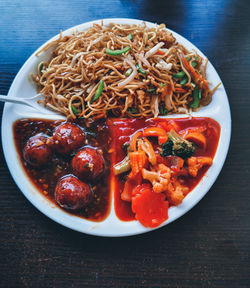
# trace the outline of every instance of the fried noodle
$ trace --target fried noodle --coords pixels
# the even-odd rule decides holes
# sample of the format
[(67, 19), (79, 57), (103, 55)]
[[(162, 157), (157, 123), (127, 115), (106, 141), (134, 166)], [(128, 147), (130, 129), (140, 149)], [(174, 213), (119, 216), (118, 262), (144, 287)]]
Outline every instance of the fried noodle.
[[(195, 52), (190, 52), (182, 45), (178, 43), (171, 33), (166, 30), (164, 24), (158, 25), (152, 28), (147, 28), (145, 24), (137, 25), (123, 25), (111, 23), (107, 26), (95, 24), (87, 30), (82, 32), (77, 32), (69, 36), (63, 36), (60, 32), (60, 37), (42, 48), (37, 55), (53, 46), (52, 57), (48, 63), (42, 61), (38, 66), (38, 73), (32, 76), (33, 80), (37, 83), (39, 92), (44, 95), (44, 100), (40, 101), (46, 106), (65, 115), (69, 118), (81, 117), (86, 118), (97, 118), (109, 116), (124, 117), (155, 117), (161, 115), (186, 112), (187, 113), (209, 103), (215, 89), (209, 90), (205, 73), (207, 62)], [(195, 86), (199, 87), (202, 96), (198, 107), (194, 108), (190, 106), (194, 100), (193, 92)], [(129, 46), (128, 52), (118, 55), (109, 55), (106, 49), (115, 50), (121, 50)], [(190, 66), (196, 63), (195, 72), (187, 68), (182, 60), (185, 56)], [(185, 73), (186, 82), (173, 76), (182, 71)], [(95, 97), (101, 81), (103, 81), (103, 88), (99, 96)]]

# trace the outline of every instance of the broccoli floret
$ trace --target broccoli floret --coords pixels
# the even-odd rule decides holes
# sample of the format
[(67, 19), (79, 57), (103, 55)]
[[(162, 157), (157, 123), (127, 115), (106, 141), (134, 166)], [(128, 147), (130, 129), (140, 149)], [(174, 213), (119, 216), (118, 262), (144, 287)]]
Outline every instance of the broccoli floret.
[(161, 156), (165, 157), (169, 155), (172, 155), (173, 144), (172, 140), (168, 139), (168, 141), (163, 144), (161, 148), (162, 148), (162, 150), (160, 154)]
[(162, 145), (162, 149), (161, 156), (165, 156), (170, 155), (178, 156), (184, 159), (191, 157), (194, 153), (196, 148), (194, 144), (184, 139), (179, 135), (172, 129), (169, 133), (168, 136), (168, 141)]

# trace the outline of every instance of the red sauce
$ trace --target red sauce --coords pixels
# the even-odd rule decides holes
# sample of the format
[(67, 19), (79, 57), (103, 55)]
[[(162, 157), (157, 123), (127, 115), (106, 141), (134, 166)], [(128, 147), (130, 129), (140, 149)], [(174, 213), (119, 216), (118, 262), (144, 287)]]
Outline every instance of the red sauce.
[[(51, 136), (55, 127), (59, 125), (62, 121), (57, 121), (33, 119), (24, 119), (16, 121), (13, 127), (16, 147), (24, 169), (29, 178), (42, 194), (54, 203), (57, 204), (54, 197), (54, 190), (59, 179), (66, 174), (72, 174), (71, 160), (74, 154), (63, 156), (55, 153), (51, 161), (48, 166), (39, 169), (31, 167), (23, 158), (23, 149), (29, 138), (41, 132)], [(91, 184), (94, 193), (92, 202), (85, 208), (79, 211), (67, 212), (93, 221), (101, 221), (106, 218), (110, 210), (110, 201), (109, 174), (110, 168), (109, 153), (108, 153), (110, 142), (109, 132), (106, 123), (101, 121), (93, 123), (87, 128), (82, 121), (77, 123), (84, 130), (86, 137), (86, 143), (84, 144), (102, 149), (104, 157), (106, 161), (106, 167), (104, 175), (97, 181)]]
[[(220, 133), (220, 126), (216, 121), (209, 118), (183, 118), (181, 119), (154, 119), (150, 120), (140, 119), (118, 119), (108, 120), (108, 125), (111, 131), (113, 141), (112, 146), (113, 150), (112, 163), (118, 163), (125, 157), (125, 153), (121, 146), (126, 142), (129, 141), (131, 135), (135, 133), (136, 131), (147, 127), (159, 125), (168, 132), (174, 125), (176, 132), (185, 134), (189, 129), (196, 130), (203, 133), (207, 140), (207, 148), (205, 149), (197, 148), (194, 156), (205, 156), (214, 157), (218, 144)], [(134, 220), (134, 215), (131, 209), (131, 203), (122, 200), (120, 195), (123, 190), (125, 181), (123, 177), (113, 176), (114, 188), (114, 204), (117, 217), (121, 220), (125, 221)], [(183, 184), (189, 188), (189, 192), (197, 185), (208, 169), (210, 167), (206, 166), (206, 167), (201, 168), (196, 178), (190, 176), (182, 177)]]
[[(184, 118), (180, 119), (152, 119), (148, 120), (142, 119), (109, 119), (105, 121), (101, 120), (94, 122), (89, 122), (87, 126), (83, 121), (77, 121), (77, 124), (84, 130), (86, 137), (85, 145), (101, 148), (106, 162), (106, 167), (104, 175), (92, 185), (94, 193), (94, 200), (87, 207), (77, 212), (67, 212), (93, 221), (101, 221), (105, 219), (110, 211), (111, 193), (114, 193), (114, 203), (116, 215), (120, 220), (127, 221), (134, 220), (135, 217), (131, 209), (131, 203), (121, 200), (121, 193), (124, 187), (125, 179), (124, 175), (118, 176), (113, 175), (113, 165), (121, 161), (126, 155), (122, 147), (124, 143), (129, 141), (132, 134), (141, 129), (152, 126), (159, 126), (169, 132), (172, 127), (180, 134), (185, 135), (189, 129), (196, 130), (203, 133), (207, 141), (207, 145), (206, 149), (197, 148), (194, 156), (205, 156), (214, 157), (218, 144), (220, 133), (220, 126), (216, 121), (209, 118)], [(54, 190), (59, 179), (66, 174), (72, 174), (71, 160), (73, 155), (62, 156), (54, 153), (53, 158), (47, 167), (43, 168), (33, 168), (23, 159), (23, 149), (29, 138), (41, 132), (51, 136), (53, 131), (62, 121), (57, 121), (33, 119), (24, 119), (16, 121), (13, 127), (15, 142), (18, 153), (24, 169), (30, 179), (43, 195), (56, 204), (54, 196)], [(206, 166), (201, 169), (196, 177), (186, 176), (180, 176), (183, 183), (189, 188), (189, 192), (196, 186), (209, 168)], [(158, 146), (156, 142), (153, 146)]]

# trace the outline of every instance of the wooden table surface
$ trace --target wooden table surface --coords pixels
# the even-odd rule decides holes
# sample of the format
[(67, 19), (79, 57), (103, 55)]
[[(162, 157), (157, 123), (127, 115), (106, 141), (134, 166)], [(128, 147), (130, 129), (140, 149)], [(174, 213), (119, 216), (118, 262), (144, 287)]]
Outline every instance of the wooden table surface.
[(36, 1), (0, 0), (0, 94), (6, 94), (16, 74), (31, 53), (59, 31), (90, 20), (113, 17), (122, 17), (142, 19), (165, 24), (191, 41), (206, 54), (217, 70), (221, 77), (229, 97), (232, 115), (232, 137), (229, 153), (225, 164), (216, 182), (199, 204), (183, 217), (171, 224), (156, 231), (138, 236), (122, 238), (103, 238), (90, 236), (72, 231), (57, 224), (42, 214), (28, 202), (14, 182), (8, 170), (2, 150), (0, 154), (0, 183), (1, 187), (0, 210), (0, 287), (250, 287), (250, 142), (250, 0), (244, 0), (171, 1), (157, 0), (109, 0), (105, 1), (95, 0), (50, 0)]

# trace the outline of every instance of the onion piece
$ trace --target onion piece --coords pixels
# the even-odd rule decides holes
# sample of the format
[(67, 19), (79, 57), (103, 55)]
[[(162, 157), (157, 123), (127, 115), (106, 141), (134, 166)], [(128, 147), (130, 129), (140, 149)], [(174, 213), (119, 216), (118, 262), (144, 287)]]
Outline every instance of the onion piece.
[(103, 35), (98, 38), (92, 41), (91, 41), (86, 50), (88, 52), (90, 50), (91, 46), (92, 46), (97, 43), (105, 37), (105, 35)]
[(163, 60), (160, 58), (159, 57), (158, 64), (157, 62), (156, 67), (160, 69), (160, 70), (164, 70), (168, 71), (171, 70), (172, 66), (172, 63), (167, 63)]
[(126, 62), (130, 65), (133, 70), (133, 71), (130, 75), (129, 77), (128, 77), (124, 80), (120, 82), (119, 82), (117, 86), (119, 87), (123, 87), (133, 80), (137, 74), (137, 69), (134, 64), (133, 64), (129, 58), (125, 58), (124, 63), (126, 63)]
[(75, 63), (77, 59), (78, 58), (83, 55), (88, 53), (86, 52), (80, 52), (75, 55), (74, 56), (72, 59), (70, 66), (70, 67), (74, 66)]
[(156, 53), (162, 46), (164, 46), (165, 43), (163, 42), (161, 42), (159, 43), (152, 48), (147, 52), (146, 51), (145, 57), (146, 59), (150, 57)]

